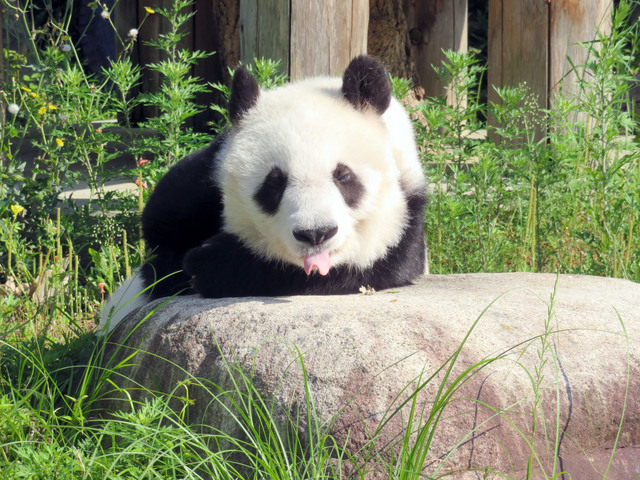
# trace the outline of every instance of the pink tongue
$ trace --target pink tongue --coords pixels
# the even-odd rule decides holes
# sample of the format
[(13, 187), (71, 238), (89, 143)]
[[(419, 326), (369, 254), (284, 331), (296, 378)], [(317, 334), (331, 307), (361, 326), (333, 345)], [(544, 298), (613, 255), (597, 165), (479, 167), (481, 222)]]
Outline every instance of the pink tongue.
[(309, 275), (315, 266), (317, 268), (319, 273), (324, 276), (329, 272), (330, 266), (330, 257), (328, 252), (321, 252), (304, 257), (304, 269), (307, 275)]

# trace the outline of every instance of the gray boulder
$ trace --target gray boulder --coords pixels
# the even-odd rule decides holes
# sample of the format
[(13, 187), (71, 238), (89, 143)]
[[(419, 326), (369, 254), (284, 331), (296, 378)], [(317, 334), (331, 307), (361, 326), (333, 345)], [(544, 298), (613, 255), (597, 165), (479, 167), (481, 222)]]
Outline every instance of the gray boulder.
[[(194, 296), (154, 302), (131, 314), (111, 335), (109, 343), (130, 345), (153, 355), (139, 354), (133, 365), (124, 371), (129, 380), (121, 380), (123, 387), (137, 383), (168, 393), (189, 376), (206, 379), (225, 389), (232, 384), (227, 365), (242, 366), (264, 397), (274, 400), (284, 414), (296, 408), (305, 416), (305, 382), (300, 363), (304, 364), (308, 388), (320, 423), (354, 455), (373, 444), (379, 461), (366, 464), (367, 478), (389, 478), (383, 463), (395, 457), (413, 406), (421, 417), (413, 421), (411, 442), (422, 432), (434, 434), (422, 467), (425, 474), (436, 476), (455, 471), (450, 478), (501, 478), (524, 477), (530, 460), (534, 478), (550, 478), (564, 470), (579, 480), (604, 479), (629, 480), (640, 473), (640, 284), (622, 280), (583, 276), (515, 273), (499, 274), (427, 275), (414, 285), (391, 291), (357, 295), (227, 299), (213, 300)], [(195, 423), (213, 426), (241, 436), (237, 422), (199, 388), (191, 385), (189, 418)], [(123, 407), (114, 400), (106, 409)], [(299, 435), (308, 439), (304, 422)], [(429, 415), (435, 415), (437, 422), (428, 423)], [(169, 359), (176, 368), (157, 358)]]

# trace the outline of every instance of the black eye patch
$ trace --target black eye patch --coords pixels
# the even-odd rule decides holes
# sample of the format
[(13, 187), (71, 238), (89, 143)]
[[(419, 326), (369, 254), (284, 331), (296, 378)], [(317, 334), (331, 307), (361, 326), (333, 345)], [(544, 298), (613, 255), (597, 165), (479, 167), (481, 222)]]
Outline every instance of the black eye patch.
[(288, 182), (288, 177), (280, 168), (274, 167), (265, 178), (260, 187), (253, 197), (256, 202), (265, 213), (269, 215), (274, 215), (278, 209)]
[(339, 163), (336, 167), (333, 173), (333, 180), (341, 193), (347, 205), (351, 208), (356, 208), (361, 200), (364, 193), (364, 187), (354, 172), (347, 166), (345, 164)]

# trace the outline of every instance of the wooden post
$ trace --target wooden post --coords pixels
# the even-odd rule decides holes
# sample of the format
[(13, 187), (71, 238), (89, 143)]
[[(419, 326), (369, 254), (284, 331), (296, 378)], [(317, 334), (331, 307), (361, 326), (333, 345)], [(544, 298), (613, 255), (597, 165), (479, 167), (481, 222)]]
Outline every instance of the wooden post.
[(578, 44), (578, 42), (588, 42), (596, 39), (598, 30), (608, 35), (611, 31), (612, 0), (582, 0), (578, 2), (567, 0), (556, 0), (550, 3), (550, 43), (552, 47), (550, 51), (550, 63), (549, 80), (551, 92), (558, 92), (561, 83), (565, 95), (575, 95), (579, 94), (576, 75), (566, 57), (570, 57), (575, 66), (583, 65), (588, 58), (586, 49)]
[(488, 102), (498, 102), (498, 97), (492, 86), (518, 86), (525, 83), (533, 94), (537, 96), (542, 107), (546, 107), (548, 103), (548, 63), (549, 41), (549, 19), (548, 0), (489, 0), (488, 67)]
[(405, 6), (412, 57), (415, 63), (420, 85), (424, 88), (426, 96), (441, 96), (446, 94), (445, 86), (436, 77), (433, 66), (440, 66), (445, 57), (441, 50), (450, 50), (467, 53), (468, 49), (468, 7), (467, 0), (407, 0)]
[[(135, 87), (134, 95), (143, 92), (158, 92), (160, 80), (158, 72), (149, 70), (146, 66), (150, 63), (157, 63), (160, 59), (160, 54), (156, 48), (145, 44), (146, 40), (158, 38), (158, 34), (162, 31), (161, 18), (158, 14), (147, 14), (144, 7), (146, 6), (152, 9), (165, 6), (162, 0), (149, 0), (145, 2), (134, 1), (128, 2), (117, 2), (114, 11), (114, 23), (121, 39), (125, 42), (129, 42), (128, 33), (131, 28), (137, 28), (145, 16), (146, 18), (139, 32), (131, 53), (131, 60), (142, 67), (143, 74), (141, 84)], [(157, 107), (142, 105), (136, 109), (133, 116), (135, 121), (158, 115)], [(118, 44), (116, 49), (120, 50), (122, 46)]]
[(256, 56), (281, 60), (285, 72), (293, 78), (321, 75), (336, 75), (342, 73), (353, 56), (366, 53), (368, 18), (368, 0), (287, 0), (240, 0), (240, 32), (241, 58), (244, 63), (251, 63)]
[(596, 38), (598, 29), (605, 33), (610, 32), (612, 0), (489, 0), (488, 96), (489, 102), (497, 102), (498, 98), (492, 86), (517, 86), (526, 82), (532, 93), (538, 97), (540, 106), (544, 108), (550, 107), (553, 93), (562, 83), (564, 94), (574, 95), (578, 93), (577, 79), (567, 58), (571, 58), (572, 63), (577, 66), (585, 63), (587, 51), (577, 43), (591, 41)]
[(291, 32), (291, 68), (290, 73), (293, 78), (320, 75), (340, 75), (354, 56), (366, 53), (368, 22), (368, 0), (292, 0)]
[(262, 0), (258, 2), (254, 0), (240, 0), (239, 20), (240, 24), (240, 56), (242, 63), (247, 64), (253, 63), (254, 58), (264, 58), (281, 61), (282, 72), (289, 73), (289, 34), (290, 4), (288, 0)]

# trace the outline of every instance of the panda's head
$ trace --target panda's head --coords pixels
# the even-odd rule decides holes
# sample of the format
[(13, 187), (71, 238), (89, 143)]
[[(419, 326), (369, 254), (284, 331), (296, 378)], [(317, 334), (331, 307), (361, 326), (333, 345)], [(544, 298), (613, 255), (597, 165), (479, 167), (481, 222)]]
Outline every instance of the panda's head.
[(400, 240), (407, 218), (407, 210), (398, 158), (388, 123), (382, 118), (392, 102), (388, 74), (382, 65), (369, 57), (358, 57), (352, 61), (341, 79), (325, 78), (305, 80), (262, 92), (247, 70), (240, 68), (234, 74), (229, 110), (232, 125), (227, 139), (222, 147), (215, 177), (223, 193), (224, 209), (224, 230), (234, 234), (259, 257), (299, 266), (309, 274), (315, 270), (324, 275), (334, 266), (344, 265), (363, 269), (369, 267)]

